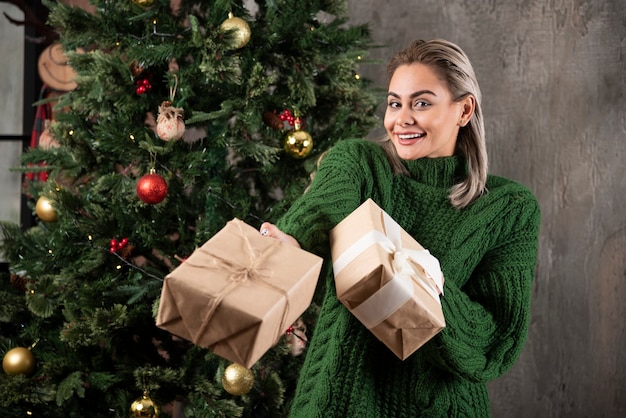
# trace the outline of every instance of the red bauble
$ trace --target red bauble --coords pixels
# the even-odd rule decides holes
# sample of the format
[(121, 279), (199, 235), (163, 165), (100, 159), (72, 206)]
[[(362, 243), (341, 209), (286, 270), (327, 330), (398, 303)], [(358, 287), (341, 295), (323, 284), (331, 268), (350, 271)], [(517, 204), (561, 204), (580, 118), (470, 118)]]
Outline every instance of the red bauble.
[(146, 174), (138, 180), (136, 187), (136, 192), (138, 196), (144, 203), (151, 204), (157, 204), (164, 200), (167, 195), (168, 189), (167, 183), (160, 175), (151, 172), (150, 174)]

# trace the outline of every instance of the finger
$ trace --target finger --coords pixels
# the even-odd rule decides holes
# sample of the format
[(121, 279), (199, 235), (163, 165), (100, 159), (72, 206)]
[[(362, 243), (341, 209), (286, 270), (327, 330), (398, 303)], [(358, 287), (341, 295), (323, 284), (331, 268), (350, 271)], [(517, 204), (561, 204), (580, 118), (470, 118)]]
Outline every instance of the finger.
[(273, 226), (272, 224), (268, 222), (265, 222), (261, 225), (260, 230), (261, 235), (267, 236), (271, 236), (270, 233), (271, 232), (270, 230)]
[(300, 248), (300, 245), (295, 238), (283, 232), (277, 227), (273, 224), (266, 222), (261, 225), (260, 230), (262, 235), (274, 238), (291, 245)]

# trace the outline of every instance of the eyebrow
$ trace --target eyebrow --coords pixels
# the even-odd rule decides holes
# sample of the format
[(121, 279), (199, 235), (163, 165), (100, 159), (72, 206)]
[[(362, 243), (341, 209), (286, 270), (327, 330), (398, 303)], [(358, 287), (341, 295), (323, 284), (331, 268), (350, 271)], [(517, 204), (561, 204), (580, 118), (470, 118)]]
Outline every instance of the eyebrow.
[[(418, 97), (425, 94), (429, 94), (434, 96), (438, 96), (433, 92), (429, 90), (425, 89), (426, 90), (420, 90), (413, 93), (410, 96), (411, 99)], [(401, 97), (397, 94), (393, 92), (388, 92), (388, 96), (392, 96), (396, 98), (400, 98)]]

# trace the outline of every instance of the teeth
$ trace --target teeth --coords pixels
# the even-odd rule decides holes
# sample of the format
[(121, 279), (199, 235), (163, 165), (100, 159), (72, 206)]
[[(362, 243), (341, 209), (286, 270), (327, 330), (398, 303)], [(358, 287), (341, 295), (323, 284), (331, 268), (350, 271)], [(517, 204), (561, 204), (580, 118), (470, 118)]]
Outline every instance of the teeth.
[(399, 135), (397, 136), (401, 139), (409, 139), (418, 138), (422, 136), (422, 134), (408, 134), (404, 135)]

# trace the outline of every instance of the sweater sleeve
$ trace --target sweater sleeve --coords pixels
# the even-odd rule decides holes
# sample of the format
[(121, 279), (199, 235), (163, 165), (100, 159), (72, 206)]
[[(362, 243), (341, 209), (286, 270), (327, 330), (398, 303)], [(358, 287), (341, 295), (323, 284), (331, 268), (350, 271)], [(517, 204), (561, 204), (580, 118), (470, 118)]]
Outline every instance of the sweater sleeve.
[(370, 150), (378, 145), (359, 140), (346, 140), (337, 143), (322, 160), (309, 189), (304, 193), (276, 223), (278, 228), (297, 239), (302, 248), (324, 257), (329, 257), (329, 231), (363, 202), (363, 197), (371, 192), (373, 181), (371, 172), (372, 156)]
[(530, 316), (530, 299), (537, 258), (540, 209), (534, 197), (529, 192), (523, 198), (519, 195), (511, 201), (510, 210), (502, 214), (503, 225), (498, 242), (489, 249), (465, 284), (446, 281), (442, 304), (447, 324), (446, 328), (432, 340), (432, 344), (426, 345), (428, 355), (439, 367), (463, 378), (479, 382), (491, 381), (506, 372), (517, 360), (527, 336)]

